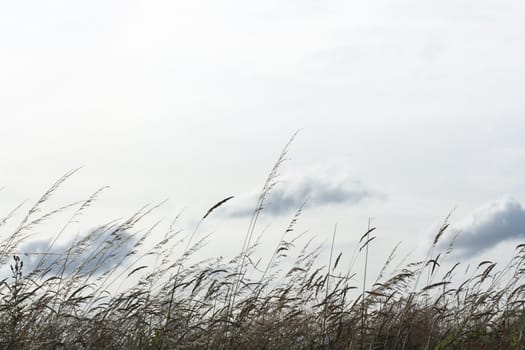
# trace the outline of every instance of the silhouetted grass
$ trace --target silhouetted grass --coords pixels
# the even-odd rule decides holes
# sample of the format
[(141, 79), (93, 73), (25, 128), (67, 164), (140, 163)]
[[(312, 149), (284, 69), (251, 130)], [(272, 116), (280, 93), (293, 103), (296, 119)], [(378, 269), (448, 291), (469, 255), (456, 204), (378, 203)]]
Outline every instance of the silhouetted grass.
[[(450, 251), (437, 252), (437, 243), (448, 226), (448, 218), (437, 233), (425, 260), (408, 263), (387, 277), (385, 273), (394, 256), (392, 252), (372, 287), (368, 291), (352, 277), (351, 271), (343, 271), (339, 265), (341, 254), (333, 257), (334, 232), (328, 267), (318, 260), (321, 247), (312, 246), (311, 240), (299, 247), (301, 235), (295, 233), (294, 228), (302, 212), (300, 207), (265, 264), (253, 260), (258, 243), (254, 235), (259, 214), (263, 209), (266, 196), (275, 184), (279, 168), (287, 152), (286, 147), (266, 181), (238, 255), (229, 259), (212, 257), (195, 262), (195, 253), (205, 244), (207, 237), (193, 242), (198, 226), (189, 236), (176, 229), (176, 221), (163, 233), (157, 224), (133, 235), (129, 234), (156, 206), (146, 206), (127, 219), (108, 223), (74, 241), (65, 251), (57, 255), (52, 249), (68, 226), (93, 204), (101, 189), (86, 200), (42, 213), (42, 207), (75, 170), (58, 180), (27, 212), (12, 233), (1, 232), (0, 257), (3, 267), (10, 266), (10, 275), (0, 283), (0, 348), (5, 349), (524, 349), (525, 299), (525, 244), (518, 245), (508, 264), (501, 268), (491, 261), (483, 261), (461, 280), (456, 273), (457, 264), (449, 271), (441, 271), (440, 263)], [(17, 254), (20, 246), (42, 222), (70, 208), (76, 208), (74, 213), (58, 231), (47, 250), (41, 253), (35, 266), (28, 272), (23, 265), (27, 257)], [(373, 228), (369, 228), (360, 241), (360, 251), (369, 252)], [(228, 198), (205, 211), (204, 220), (219, 206), (226, 202)], [(0, 223), (0, 229), (6, 231), (4, 223), (14, 218), (11, 212)], [(144, 242), (155, 242), (148, 249)]]

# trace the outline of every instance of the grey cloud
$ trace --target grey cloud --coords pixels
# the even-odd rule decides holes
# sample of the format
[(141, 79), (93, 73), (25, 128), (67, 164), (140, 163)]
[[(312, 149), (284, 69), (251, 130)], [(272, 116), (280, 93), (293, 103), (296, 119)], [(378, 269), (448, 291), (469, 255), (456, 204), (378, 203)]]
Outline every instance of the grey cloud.
[(504, 198), (479, 209), (471, 214), (467, 219), (458, 225), (454, 225), (444, 238), (449, 238), (440, 244), (441, 247), (450, 244), (451, 238), (457, 235), (454, 244), (454, 251), (462, 257), (472, 257), (495, 246), (500, 242), (525, 239), (525, 210), (520, 202), (512, 198)]
[[(347, 178), (337, 179), (321, 177), (305, 177), (298, 179), (293, 179), (279, 183), (270, 193), (267, 198), (263, 207), (264, 212), (276, 216), (285, 214), (298, 209), (306, 200), (306, 207), (315, 207), (327, 205), (352, 204), (356, 204), (368, 198), (380, 196), (378, 194), (366, 188), (357, 181), (352, 181)], [(253, 193), (243, 198), (231, 209), (226, 211), (227, 215), (234, 217), (244, 217), (252, 215), (253, 211), (253, 207), (257, 201), (257, 194)]]
[(45, 255), (45, 263), (40, 266), (41, 270), (46, 270), (52, 274), (57, 274), (63, 271), (66, 275), (74, 272), (83, 273), (91, 273), (100, 274), (113, 268), (126, 258), (128, 254), (133, 248), (135, 240), (131, 234), (125, 230), (119, 229), (115, 227), (99, 227), (90, 231), (85, 235), (74, 241), (63, 243), (56, 243), (50, 248), (52, 241), (48, 240), (32, 241), (27, 243), (20, 247), (20, 254), (24, 264), (24, 270), (26, 274), (32, 272), (37, 266), (41, 260)]

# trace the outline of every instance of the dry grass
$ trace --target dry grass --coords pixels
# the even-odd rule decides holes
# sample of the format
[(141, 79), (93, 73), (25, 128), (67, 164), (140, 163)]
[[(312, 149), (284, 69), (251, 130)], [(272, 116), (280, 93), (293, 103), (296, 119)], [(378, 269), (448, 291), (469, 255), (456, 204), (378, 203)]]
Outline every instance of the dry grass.
[[(275, 184), (279, 167), (286, 153), (286, 147), (264, 186), (238, 256), (231, 259), (211, 258), (196, 262), (192, 258), (207, 238), (193, 242), (195, 231), (186, 236), (172, 225), (161, 235), (157, 224), (146, 230), (130, 235), (142, 219), (154, 210), (155, 206), (144, 207), (126, 220), (109, 223), (74, 242), (60, 255), (51, 254), (62, 233), (94, 202), (100, 190), (84, 201), (42, 214), (42, 207), (74, 171), (67, 174), (51, 187), (26, 214), (12, 233), (4, 234), (0, 247), (2, 266), (10, 265), (10, 275), (0, 283), (0, 349), (322, 349), (523, 349), (525, 345), (524, 272), (525, 244), (518, 245), (508, 265), (499, 269), (494, 262), (483, 261), (459, 283), (455, 265), (450, 271), (440, 271), (440, 263), (447, 252), (435, 252), (439, 239), (448, 226), (447, 221), (438, 232), (426, 259), (408, 264), (385, 277), (386, 266), (392, 262), (393, 253), (388, 257), (384, 268), (370, 290), (363, 290), (348, 271), (341, 272), (340, 257), (330, 256), (329, 266), (321, 267), (319, 259), (320, 247), (311, 247), (311, 240), (299, 247), (301, 235), (293, 231), (302, 211), (300, 207), (264, 267), (252, 260), (259, 242), (253, 240), (256, 224), (267, 194)], [(23, 265), (25, 257), (17, 255), (19, 247), (44, 220), (64, 212), (68, 208), (75, 208), (75, 212), (58, 231), (50, 246), (30, 272)], [(371, 241), (372, 227), (361, 239), (361, 251), (366, 252)], [(12, 212), (0, 224), (0, 230), (14, 217)], [(160, 238), (151, 248), (145, 249), (144, 242), (153, 242), (155, 236)], [(227, 199), (214, 206), (204, 215), (204, 219)]]

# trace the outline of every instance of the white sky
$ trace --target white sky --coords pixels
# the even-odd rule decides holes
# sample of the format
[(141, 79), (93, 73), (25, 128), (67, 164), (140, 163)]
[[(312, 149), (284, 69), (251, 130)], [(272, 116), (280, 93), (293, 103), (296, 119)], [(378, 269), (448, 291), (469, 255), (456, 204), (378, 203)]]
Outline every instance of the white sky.
[[(329, 237), (336, 222), (340, 230), (339, 247), (344, 250), (361, 236), (370, 215), (379, 229), (376, 250), (381, 264), (395, 242), (402, 240), (409, 246), (424, 240), (426, 234), (456, 206), (452, 221), (469, 222), (469, 213), (489, 206), (506, 218), (506, 204), (525, 201), (525, 111), (523, 82), (525, 78), (525, 2), (515, 0), (479, 1), (109, 1), (60, 1), (3, 2), (0, 6), (0, 151), (2, 162), (0, 179), (3, 214), (24, 199), (35, 198), (58, 177), (73, 167), (86, 166), (58, 196), (65, 201), (81, 198), (105, 184), (110, 186), (88, 226), (125, 216), (146, 203), (169, 198), (158, 217), (173, 217), (186, 206), (186, 222), (193, 223), (210, 205), (229, 195), (237, 195), (247, 207), (251, 193), (259, 188), (288, 138), (299, 128), (304, 129), (293, 144), (282, 174), (289, 192), (307, 176), (326, 187), (338, 179), (351, 186), (357, 185), (377, 194), (360, 202), (328, 203), (306, 209), (300, 227), (318, 235), (321, 242)], [(248, 224), (248, 218), (230, 218), (220, 211), (203, 228), (219, 235), (213, 248), (235, 253)], [(273, 223), (267, 241), (279, 236), (293, 212), (277, 217), (268, 215), (263, 223)], [(518, 219), (507, 235), (516, 240), (525, 238), (525, 229), (519, 208), (512, 207)], [(501, 245), (488, 254), (502, 256)], [(480, 210), (490, 219), (492, 210)]]

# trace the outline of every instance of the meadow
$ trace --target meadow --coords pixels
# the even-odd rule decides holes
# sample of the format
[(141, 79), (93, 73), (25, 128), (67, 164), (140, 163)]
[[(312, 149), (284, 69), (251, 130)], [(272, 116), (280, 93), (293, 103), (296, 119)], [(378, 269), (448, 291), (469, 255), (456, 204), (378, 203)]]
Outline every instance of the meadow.
[[(261, 262), (253, 258), (259, 244), (257, 224), (268, 195), (276, 184), (279, 169), (286, 156), (286, 147), (268, 176), (256, 204), (239, 253), (229, 258), (211, 257), (195, 261), (194, 256), (211, 237), (196, 235), (199, 225), (191, 232), (182, 232), (173, 225), (159, 234), (157, 225), (130, 235), (143, 218), (154, 214), (155, 205), (142, 208), (129, 218), (108, 223), (74, 241), (60, 254), (53, 253), (66, 228), (94, 205), (101, 189), (83, 201), (46, 211), (41, 209), (76, 171), (72, 170), (59, 179), (24, 213), (19, 206), (0, 220), (0, 260), (7, 273), (0, 285), (0, 349), (521, 349), (525, 348), (525, 315), (524, 302), (525, 244), (518, 245), (506, 265), (501, 267), (491, 261), (482, 261), (465, 272), (459, 271), (460, 262), (445, 270), (441, 268), (442, 261), (453, 249), (453, 245), (440, 252), (437, 244), (449, 225), (447, 217), (437, 232), (425, 258), (396, 267), (389, 274), (396, 248), (385, 259), (384, 267), (377, 276), (368, 276), (370, 286), (356, 280), (354, 272), (342, 269), (340, 264), (342, 253), (334, 253), (335, 230), (328, 260), (319, 258), (322, 247), (314, 245), (311, 240), (299, 244), (301, 236), (294, 229), (302, 214), (302, 208), (298, 208), (271, 255)], [(19, 247), (37, 232), (42, 223), (69, 210), (74, 211), (57, 230), (53, 241), (28, 270), (27, 257), (19, 253)], [(360, 233), (359, 250), (365, 264), (352, 267), (366, 277), (370, 254), (373, 250), (375, 228), (370, 226), (368, 231)], [(228, 201), (230, 196), (214, 205), (202, 216), (201, 223)], [(13, 230), (5, 231), (6, 223), (18, 220)], [(153, 240), (153, 231), (159, 239), (145, 250), (145, 243)], [(125, 246), (126, 254), (117, 254)]]

